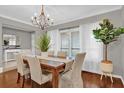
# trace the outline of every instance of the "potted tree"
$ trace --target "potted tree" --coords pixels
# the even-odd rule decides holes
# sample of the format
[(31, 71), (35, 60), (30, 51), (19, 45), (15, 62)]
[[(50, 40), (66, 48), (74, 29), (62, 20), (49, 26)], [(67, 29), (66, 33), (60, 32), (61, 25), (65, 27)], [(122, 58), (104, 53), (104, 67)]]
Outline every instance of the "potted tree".
[(40, 49), (41, 53), (41, 55), (46, 57), (47, 55), (48, 57), (48, 53), (47, 52), (50, 47), (50, 39), (51, 41), (50, 36), (49, 37), (46, 31), (45, 34), (44, 32), (42, 36), (40, 36), (40, 38), (38, 40), (38, 49)]
[(110, 19), (105, 19), (101, 22), (103, 23), (99, 23), (100, 28), (97, 28), (93, 30), (94, 37), (98, 40), (98, 41), (103, 42), (104, 46), (105, 46), (104, 53), (104, 61), (103, 59), (102, 63), (110, 65), (111, 63), (112, 65), (112, 61), (108, 60), (107, 55), (108, 55), (108, 51), (107, 48), (108, 50), (108, 45), (113, 42), (116, 41), (117, 41), (118, 37), (122, 34), (124, 34), (124, 28), (119, 27), (117, 28), (112, 25), (114, 24), (110, 24), (112, 23), (108, 20)]

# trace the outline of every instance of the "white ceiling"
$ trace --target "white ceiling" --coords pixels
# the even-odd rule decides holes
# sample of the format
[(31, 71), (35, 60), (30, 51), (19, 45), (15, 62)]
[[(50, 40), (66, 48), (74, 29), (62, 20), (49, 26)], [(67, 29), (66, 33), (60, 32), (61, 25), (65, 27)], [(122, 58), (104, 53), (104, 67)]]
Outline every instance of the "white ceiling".
[[(121, 6), (117, 5), (46, 5), (45, 8), (45, 12), (50, 15), (50, 17), (54, 19), (54, 23), (57, 24), (59, 24), (67, 22), (74, 20), (75, 20), (86, 17), (91, 16), (102, 13), (114, 10), (121, 8)], [(0, 5), (0, 16), (4, 16), (19, 20), (24, 22), (27, 23), (31, 24), (31, 19), (30, 19), (31, 17), (35, 12), (38, 13), (40, 12), (40, 7), (42, 6), (34, 5)]]

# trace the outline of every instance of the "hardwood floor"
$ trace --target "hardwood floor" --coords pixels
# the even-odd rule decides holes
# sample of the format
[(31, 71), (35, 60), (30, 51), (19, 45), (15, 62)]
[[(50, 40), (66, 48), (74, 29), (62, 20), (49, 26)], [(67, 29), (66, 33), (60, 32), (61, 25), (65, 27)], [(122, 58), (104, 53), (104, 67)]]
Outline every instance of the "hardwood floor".
[(121, 80), (122, 79), (117, 78), (113, 78), (114, 83), (112, 85), (110, 78), (111, 77), (106, 77), (105, 79), (105, 75), (101, 81), (100, 78), (101, 75), (93, 73), (83, 71), (82, 74), (84, 85), (85, 88), (124, 88), (124, 86)]
[[(105, 78), (104, 76), (102, 81), (100, 81), (100, 75), (96, 74), (83, 71), (82, 74), (82, 76), (84, 84), (84, 88), (124, 88), (124, 87), (120, 79), (118, 78), (113, 78), (114, 82), (112, 85), (109, 77)], [(21, 83), (23, 82), (21, 82), (17, 84), (16, 82), (17, 78), (17, 74), (16, 70), (11, 70), (13, 71), (10, 71), (0, 74), (0, 88), (21, 88)], [(25, 87), (26, 88), (30, 88), (31, 86), (31, 82), (30, 80), (26, 80)], [(52, 87), (51, 84), (51, 82), (47, 82), (47, 83), (42, 85), (41, 87), (48, 87), (48, 88)]]

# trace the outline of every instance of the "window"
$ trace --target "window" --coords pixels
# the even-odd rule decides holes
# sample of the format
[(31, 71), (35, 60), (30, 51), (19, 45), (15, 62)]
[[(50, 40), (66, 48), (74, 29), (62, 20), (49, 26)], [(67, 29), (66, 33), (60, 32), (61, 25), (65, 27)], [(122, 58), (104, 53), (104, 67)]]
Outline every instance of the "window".
[(79, 32), (75, 31), (77, 32), (71, 32), (71, 56), (75, 56), (75, 54), (77, 54), (80, 50), (80, 49), (79, 45), (80, 47), (79, 43), (80, 45), (79, 38)]
[(69, 56), (69, 33), (62, 33), (61, 36), (61, 51), (66, 51), (68, 54)]
[(11, 35), (5, 34), (3, 35), (4, 45), (16, 45), (16, 36), (15, 35)]
[(61, 51), (65, 51), (69, 54), (67, 55), (71, 57), (75, 56), (79, 51), (80, 53), (80, 45), (79, 32), (78, 28), (71, 28), (73, 29), (60, 30), (61, 44)]

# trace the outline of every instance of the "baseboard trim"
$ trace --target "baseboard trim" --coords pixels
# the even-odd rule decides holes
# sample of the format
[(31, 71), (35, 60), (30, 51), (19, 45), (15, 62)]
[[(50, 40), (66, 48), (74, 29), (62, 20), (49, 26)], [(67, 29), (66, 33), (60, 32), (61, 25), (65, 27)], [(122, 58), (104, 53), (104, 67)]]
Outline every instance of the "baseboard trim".
[(0, 73), (3, 73), (3, 67), (0, 67)]
[(14, 66), (12, 67), (5, 68), (4, 67), (3, 72), (5, 72), (16, 69), (18, 67)]

